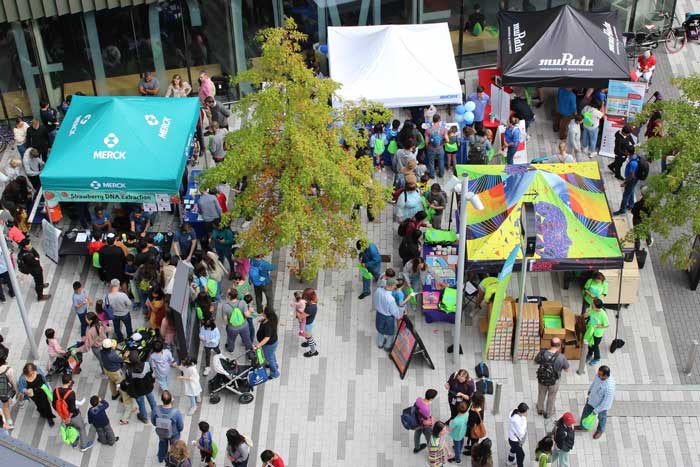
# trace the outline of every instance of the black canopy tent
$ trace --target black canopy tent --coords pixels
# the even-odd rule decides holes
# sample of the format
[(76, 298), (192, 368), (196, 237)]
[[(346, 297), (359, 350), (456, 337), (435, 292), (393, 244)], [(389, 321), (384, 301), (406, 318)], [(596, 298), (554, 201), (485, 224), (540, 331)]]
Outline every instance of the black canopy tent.
[(558, 7), (536, 12), (522, 12), (500, 11), (498, 17), (500, 31), (498, 64), (503, 74), (503, 83), (507, 85), (555, 87), (563, 86), (580, 87), (607, 87), (609, 79), (630, 81), (630, 70), (621, 37), (617, 30), (617, 12), (581, 12), (568, 5)]

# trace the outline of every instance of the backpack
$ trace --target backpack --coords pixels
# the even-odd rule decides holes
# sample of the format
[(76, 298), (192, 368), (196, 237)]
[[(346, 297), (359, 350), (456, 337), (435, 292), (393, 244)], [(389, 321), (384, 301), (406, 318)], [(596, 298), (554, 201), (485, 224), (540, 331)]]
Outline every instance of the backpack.
[(468, 162), (471, 164), (484, 164), (486, 157), (486, 145), (484, 139), (475, 138), (474, 143), (470, 144), (468, 154)]
[(391, 155), (395, 155), (398, 150), (397, 135), (393, 133), (393, 129), (391, 135), (390, 133), (389, 142), (387, 146), (387, 152)]
[(544, 386), (554, 386), (559, 378), (559, 376), (556, 371), (554, 364), (556, 361), (557, 355), (556, 353), (549, 358), (547, 358), (542, 362), (537, 370), (537, 379), (539, 383)]
[(442, 134), (443, 126), (441, 122), (436, 130), (434, 127), (431, 127), (431, 132), (430, 141), (431, 145), (435, 147), (439, 147), (443, 142), (443, 138)]
[(475, 373), (478, 378), (489, 378), (490, 374), (489, 368), (488, 367), (486, 363), (482, 362), (481, 362), (475, 366)]
[(72, 389), (67, 390), (62, 397), (58, 387), (54, 390), (55, 398), (55, 410), (61, 419), (65, 421), (72, 419), (72, 414), (69, 409), (66, 399), (71, 393), (73, 393)]
[(173, 429), (172, 412), (166, 413), (163, 411), (161, 406), (157, 406), (155, 411), (156, 415), (155, 422), (155, 431), (159, 438), (164, 440), (173, 438)]
[(405, 237), (407, 233), (407, 228), (409, 224), (413, 219), (412, 218), (409, 218), (405, 219), (400, 223), (398, 227), (397, 232), (400, 237)]
[(377, 156), (382, 155), (385, 151), (385, 146), (383, 138), (383, 135), (377, 134), (375, 134), (375, 139), (373, 147), (373, 151), (375, 156)]
[(18, 255), (17, 260), (17, 266), (19, 271), (24, 274), (30, 274), (30, 270), (25, 260), (26, 255), (32, 253), (27, 251), (23, 251), (22, 253)]
[(16, 392), (10, 383), (9, 379), (6, 373), (9, 372), (9, 364), (6, 369), (0, 374), (0, 402), (4, 403), (10, 400), (14, 396)]
[(244, 324), (246, 324), (246, 320), (243, 312), (237, 307), (232, 307), (231, 314), (228, 322), (231, 326), (236, 327), (240, 327)]
[(637, 167), (635, 173), (635, 178), (638, 180), (646, 180), (649, 174), (649, 163), (643, 156), (638, 156), (638, 162)]
[(174, 458), (171, 454), (168, 454), (164, 461), (166, 467), (180, 467), (184, 465), (185, 461), (190, 459), (185, 458), (179, 461)]
[(218, 292), (218, 284), (214, 279), (208, 278), (207, 283), (206, 285), (208, 294), (211, 299), (215, 298)]
[(402, 410), (401, 419), (401, 423), (406, 430), (415, 430), (419, 425), (417, 411), (415, 404)]
[(74, 426), (62, 424), (60, 427), (60, 431), (61, 437), (64, 443), (70, 445), (74, 445), (78, 440), (79, 436), (79, 432)]
[(251, 281), (254, 286), (264, 286), (265, 284), (265, 279), (261, 276), (260, 271), (260, 270), (257, 266), (253, 266), (251, 265), (249, 272), (250, 281)]

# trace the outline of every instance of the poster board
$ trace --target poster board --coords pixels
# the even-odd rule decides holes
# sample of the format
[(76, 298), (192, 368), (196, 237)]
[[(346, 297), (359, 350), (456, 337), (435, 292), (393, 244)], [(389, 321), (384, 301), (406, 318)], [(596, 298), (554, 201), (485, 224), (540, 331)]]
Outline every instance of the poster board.
[(42, 221), (42, 245), (46, 256), (56, 264), (58, 264), (62, 231), (54, 226), (44, 218)]
[(412, 359), (416, 355), (421, 354), (426, 360), (431, 369), (436, 369), (421, 339), (409, 318), (406, 316), (399, 321), (397, 334), (392, 345), (389, 357), (394, 363), (402, 380), (404, 378)]
[(492, 114), (495, 114), (495, 119), (502, 123), (506, 123), (510, 115), (510, 94), (506, 92), (503, 88), (495, 84), (491, 84), (491, 95), (490, 93)]
[(601, 146), (599, 154), (609, 157), (614, 157), (615, 133), (634, 119), (634, 118), (642, 109), (646, 87), (645, 83), (626, 82), (610, 80), (608, 88), (608, 96), (606, 106), (606, 112), (601, 142)]

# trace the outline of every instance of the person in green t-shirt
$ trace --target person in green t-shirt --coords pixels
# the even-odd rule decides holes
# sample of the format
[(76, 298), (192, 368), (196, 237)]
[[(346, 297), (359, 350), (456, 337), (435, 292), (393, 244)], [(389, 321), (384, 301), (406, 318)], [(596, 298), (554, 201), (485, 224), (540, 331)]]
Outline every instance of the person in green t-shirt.
[(462, 401), (457, 404), (457, 410), (458, 414), (449, 422), (450, 435), (454, 444), (454, 457), (447, 460), (450, 462), (461, 463), (462, 450), (467, 432), (467, 424), (468, 416), (467, 418), (468, 407), (466, 402)]
[(602, 301), (608, 293), (608, 284), (604, 275), (598, 271), (591, 278), (586, 281), (582, 291), (583, 297), (582, 308), (581, 313), (583, 314), (591, 305), (594, 298), (600, 298)]
[(592, 334), (593, 343), (589, 346), (586, 360), (590, 366), (597, 365), (600, 361), (600, 344), (606, 329), (609, 325), (609, 319), (602, 302), (599, 298), (595, 298), (592, 302), (591, 306), (585, 315), (588, 319), (587, 326), (586, 335)]

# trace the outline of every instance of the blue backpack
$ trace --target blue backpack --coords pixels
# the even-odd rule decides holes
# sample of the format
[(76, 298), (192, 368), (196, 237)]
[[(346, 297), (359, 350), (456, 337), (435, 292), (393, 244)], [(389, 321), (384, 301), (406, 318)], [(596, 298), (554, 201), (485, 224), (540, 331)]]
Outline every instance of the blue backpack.
[(431, 131), (430, 142), (432, 146), (437, 147), (441, 146), (443, 142), (442, 132), (444, 127), (442, 123), (440, 123), (437, 130), (432, 125), (431, 127)]
[(256, 266), (251, 265), (249, 273), (250, 280), (253, 285), (256, 286), (261, 286), (265, 285), (265, 280), (260, 273), (260, 269)]
[(401, 422), (403, 426), (406, 430), (415, 430), (419, 425), (416, 406), (415, 404), (410, 407), (406, 408), (402, 411), (401, 418)]

